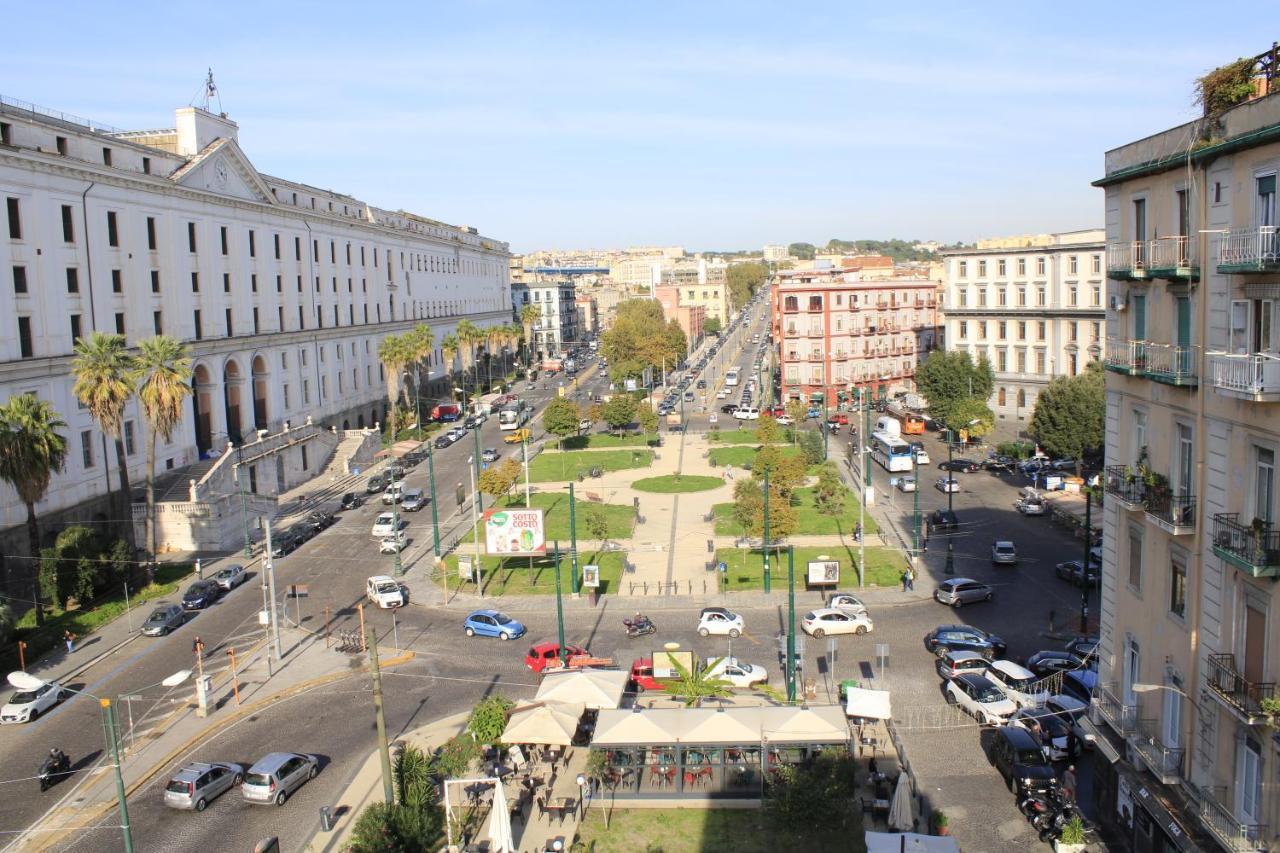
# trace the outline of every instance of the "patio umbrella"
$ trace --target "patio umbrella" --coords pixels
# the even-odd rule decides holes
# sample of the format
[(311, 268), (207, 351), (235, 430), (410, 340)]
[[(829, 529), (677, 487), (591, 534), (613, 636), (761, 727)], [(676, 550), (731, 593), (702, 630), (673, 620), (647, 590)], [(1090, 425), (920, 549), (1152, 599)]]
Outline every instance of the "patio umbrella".
[(630, 676), (626, 671), (584, 669), (545, 675), (536, 695), (536, 701), (563, 702), (581, 702), (590, 709), (618, 709)]
[(906, 772), (901, 772), (898, 777), (887, 818), (888, 826), (901, 832), (908, 832), (914, 828), (914, 821), (912, 805), (912, 796)]
[(503, 743), (569, 746), (577, 730), (579, 721), (585, 709), (583, 702), (573, 703), (537, 703), (518, 707), (512, 711), (501, 739)]
[(515, 853), (516, 848), (513, 838), (509, 811), (506, 803), (506, 799), (501, 781), (494, 784), (494, 795), (492, 803), (488, 832), (490, 843), (489, 850), (493, 853)]

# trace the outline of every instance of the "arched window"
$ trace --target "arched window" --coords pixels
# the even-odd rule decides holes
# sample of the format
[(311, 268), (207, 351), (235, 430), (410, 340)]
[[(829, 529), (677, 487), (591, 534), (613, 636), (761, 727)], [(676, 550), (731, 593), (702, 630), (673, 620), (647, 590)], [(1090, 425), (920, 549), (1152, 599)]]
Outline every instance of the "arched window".
[(1026, 406), (1026, 393), (1024, 389), (1019, 388), (1017, 392), (1017, 406), (1021, 408)]
[(1006, 406), (1006, 389), (1002, 386), (998, 391), (998, 406), (1002, 407)]

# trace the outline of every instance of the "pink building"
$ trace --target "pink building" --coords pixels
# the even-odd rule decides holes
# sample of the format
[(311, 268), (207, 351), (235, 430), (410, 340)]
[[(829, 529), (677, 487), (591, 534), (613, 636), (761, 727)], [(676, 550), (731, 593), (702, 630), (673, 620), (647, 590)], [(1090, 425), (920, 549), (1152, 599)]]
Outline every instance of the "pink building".
[(654, 287), (654, 296), (662, 307), (663, 315), (668, 320), (674, 319), (685, 333), (689, 349), (692, 350), (702, 338), (706, 312), (705, 307), (700, 305), (686, 305), (679, 302), (679, 287), (672, 285)]

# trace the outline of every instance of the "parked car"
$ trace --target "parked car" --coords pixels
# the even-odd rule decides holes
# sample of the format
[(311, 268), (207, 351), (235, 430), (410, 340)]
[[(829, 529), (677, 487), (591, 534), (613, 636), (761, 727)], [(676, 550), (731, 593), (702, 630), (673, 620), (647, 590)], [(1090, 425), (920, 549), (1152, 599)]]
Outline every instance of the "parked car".
[(999, 727), (992, 732), (983, 732), (982, 745), (990, 761), (1004, 779), (1010, 790), (1021, 796), (1026, 792), (1052, 790), (1057, 788), (1056, 773), (1045, 757), (1041, 742), (1023, 727), (1006, 725)]
[(182, 626), (185, 618), (183, 609), (179, 605), (171, 603), (162, 603), (154, 607), (151, 613), (141, 626), (141, 633), (146, 636), (164, 636)]
[(852, 594), (843, 592), (830, 594), (826, 603), (825, 607), (839, 610), (852, 615), (867, 612), (868, 608), (858, 597)]
[(963, 673), (945, 683), (944, 693), (947, 703), (957, 705), (970, 714), (981, 725), (1002, 723), (1018, 709), (1015, 703), (1010, 700), (986, 677), (972, 673)]
[(969, 578), (960, 577), (947, 579), (936, 587), (933, 598), (938, 602), (958, 609), (965, 604), (992, 600), (994, 593), (993, 588), (982, 582)]
[(367, 578), (366, 587), (366, 595), (367, 599), (381, 609), (393, 609), (403, 606), (408, 603), (408, 587), (390, 576), (382, 575), (376, 575)]
[[(532, 647), (526, 655), (525, 660), (526, 667), (536, 673), (541, 673), (550, 665), (556, 662), (560, 655), (560, 646), (554, 642), (543, 642)], [(567, 643), (564, 650), (566, 659), (572, 658), (576, 656), (588, 656), (587, 650)]]
[(32, 690), (19, 690), (12, 694), (0, 711), (0, 724), (18, 724), (33, 721), (63, 700), (69, 693), (57, 682), (49, 681)]
[(1018, 563), (1018, 558), (1016, 548), (1013, 542), (1009, 540), (997, 540), (992, 543), (991, 550), (991, 560), (993, 565), (1014, 565)]
[(1041, 706), (1048, 697), (1049, 693), (1040, 682), (1040, 678), (1027, 669), (1011, 661), (1005, 660), (995, 660), (989, 664), (986, 675), (1006, 696), (1021, 708)]
[(500, 458), (501, 454), (496, 448), (485, 448), (481, 455), (481, 462), (486, 464), (495, 462)]
[[(737, 420), (755, 420), (759, 418), (759, 409), (748, 405), (744, 405), (734, 410), (733, 415)], [(744, 403), (747, 396), (744, 391)]]
[(340, 503), (341, 509), (346, 510), (357, 508), (363, 504), (363, 497), (354, 492), (343, 493)]
[(427, 504), (427, 500), (422, 489), (418, 488), (412, 488), (404, 490), (401, 505), (401, 509), (406, 512), (415, 512), (419, 511)]
[(959, 529), (959, 524), (958, 517), (954, 511), (946, 510), (937, 510), (929, 516), (929, 528), (931, 533), (944, 533), (953, 532)]
[(239, 764), (219, 762), (191, 762), (179, 769), (165, 786), (163, 801), (166, 806), (177, 809), (203, 811), (210, 802), (233, 787), (243, 783), (245, 768)]
[(702, 610), (697, 628), (699, 635), (705, 638), (710, 635), (727, 635), (732, 638), (738, 638), (745, 630), (745, 625), (742, 616), (722, 607), (707, 607)]
[(1097, 650), (1099, 639), (1097, 635), (1089, 635), (1085, 636), (1079, 636), (1066, 643), (1065, 650), (1070, 652), (1089, 661), (1096, 658)]
[(1069, 560), (1056, 564), (1055, 571), (1058, 578), (1069, 581), (1077, 585), (1081, 585), (1086, 582), (1091, 586), (1096, 587), (1100, 586), (1101, 574), (1100, 568), (1091, 562), (1086, 573), (1080, 560)]
[(1089, 705), (1076, 698), (1066, 695), (1058, 694), (1049, 697), (1044, 706), (1044, 711), (1058, 716), (1072, 726), (1077, 737), (1087, 750), (1096, 747), (1096, 736), (1092, 730), (1084, 728), (1083, 721), (1088, 712)]
[(213, 580), (198, 580), (190, 584), (183, 596), (181, 603), (184, 610), (201, 610), (215, 602), (220, 597), (221, 589)]
[[(371, 535), (379, 538), (393, 535), (396, 531), (396, 515), (390, 512), (383, 512), (378, 515), (371, 529)], [(402, 521), (400, 526), (404, 526)]]
[(726, 414), (734, 414), (738, 407), (736, 404), (729, 403), (721, 406), (720, 409), (721, 413)]
[(895, 488), (904, 493), (908, 493), (915, 492), (917, 488), (916, 478), (912, 476), (899, 476), (896, 480)]
[(735, 687), (748, 688), (755, 684), (768, 682), (768, 672), (761, 666), (742, 662), (734, 657), (720, 657), (718, 658), (707, 658), (704, 673), (708, 677), (727, 681)]
[(935, 488), (944, 493), (958, 493), (961, 491), (959, 482), (951, 477), (945, 477), (937, 480), (935, 484)]
[(453, 442), (447, 433), (438, 436), (433, 442), (434, 449), (444, 449), (449, 447)]
[(1061, 692), (1066, 695), (1077, 700), (1086, 705), (1091, 703), (1093, 693), (1096, 688), (1098, 677), (1097, 672), (1089, 669), (1075, 670), (1063, 673)]
[(1078, 462), (1073, 458), (1065, 457), (1052, 460), (1049, 467), (1055, 471), (1069, 471), (1074, 472)]
[(238, 564), (231, 564), (218, 571), (211, 579), (224, 591), (230, 591), (248, 579), (247, 573), (243, 566)]
[(391, 505), (402, 501), (404, 493), (405, 487), (402, 481), (397, 480), (389, 485), (382, 495), (381, 502), (385, 505)]
[(308, 780), (315, 778), (319, 771), (318, 760), (315, 756), (285, 752), (269, 753), (253, 764), (244, 778), (241, 788), (243, 799), (253, 803), (283, 805), (289, 797)]
[(873, 623), (868, 613), (851, 614), (839, 609), (829, 608), (821, 608), (804, 614), (801, 625), (803, 631), (818, 639), (830, 634), (865, 634), (873, 629)]
[(1042, 679), (1055, 673), (1087, 668), (1084, 660), (1075, 654), (1066, 651), (1047, 650), (1037, 652), (1026, 659), (1025, 667)]
[(1072, 746), (1070, 733), (1073, 727), (1072, 723), (1062, 717), (1041, 708), (1021, 708), (1009, 718), (1008, 724), (1025, 730), (1031, 734), (1040, 745), (1044, 756), (1050, 761), (1058, 761), (1077, 758), (1083, 747), (1083, 742), (1078, 739)]
[(304, 520), (304, 524), (309, 527), (316, 533), (320, 532), (336, 523), (336, 516), (331, 512), (324, 510), (315, 510), (308, 513)]
[(945, 680), (950, 680), (963, 673), (969, 672), (981, 675), (985, 673), (988, 665), (988, 659), (978, 652), (970, 651), (950, 651), (936, 660), (935, 667), (938, 675)]
[(272, 538), (271, 556), (274, 558), (281, 558), (291, 553), (303, 544), (305, 540), (296, 533), (292, 531), (285, 531)]
[(1004, 656), (1008, 648), (1004, 640), (998, 636), (972, 626), (964, 625), (940, 625), (925, 637), (925, 647), (941, 659), (951, 651), (970, 651), (979, 653), (989, 660)]
[(945, 460), (938, 463), (938, 469), (946, 471), (969, 473), (977, 472), (980, 466), (975, 462), (971, 460), (963, 458), (955, 458), (953, 459)]
[(527, 628), (520, 622), (498, 611), (497, 610), (475, 610), (468, 615), (464, 622), (464, 633), (469, 637), (496, 637), (504, 641), (518, 638), (524, 636)]
[(386, 487), (386, 481), (384, 477), (380, 476), (373, 476), (367, 481), (365, 490), (367, 494), (377, 494), (383, 491)]

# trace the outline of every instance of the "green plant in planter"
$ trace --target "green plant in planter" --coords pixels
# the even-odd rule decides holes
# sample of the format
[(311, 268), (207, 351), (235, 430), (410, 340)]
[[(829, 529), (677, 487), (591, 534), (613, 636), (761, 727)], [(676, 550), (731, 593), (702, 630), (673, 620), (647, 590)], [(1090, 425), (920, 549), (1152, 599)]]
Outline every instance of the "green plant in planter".
[(949, 820), (946, 814), (940, 810), (936, 810), (932, 813), (931, 820), (931, 824), (935, 832), (940, 835), (948, 833)]
[(1076, 815), (1064, 824), (1062, 830), (1059, 840), (1060, 844), (1083, 844), (1085, 841), (1085, 826), (1080, 816)]

